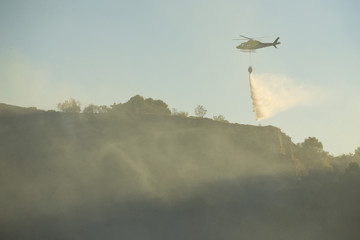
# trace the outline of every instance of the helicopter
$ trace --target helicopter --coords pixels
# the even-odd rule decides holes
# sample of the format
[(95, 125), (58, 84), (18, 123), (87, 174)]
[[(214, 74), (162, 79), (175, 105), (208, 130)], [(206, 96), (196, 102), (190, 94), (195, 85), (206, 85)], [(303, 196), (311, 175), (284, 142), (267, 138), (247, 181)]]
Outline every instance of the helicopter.
[(233, 39), (236, 40), (243, 40), (247, 39), (249, 41), (240, 44), (235, 48), (242, 50), (240, 51), (249, 52), (255, 52), (256, 49), (272, 46), (276, 47), (277, 49), (276, 45), (280, 44), (280, 42), (278, 42), (279, 38), (278, 36), (273, 43), (263, 43), (253, 38), (248, 37), (241, 35), (239, 35), (245, 39)]

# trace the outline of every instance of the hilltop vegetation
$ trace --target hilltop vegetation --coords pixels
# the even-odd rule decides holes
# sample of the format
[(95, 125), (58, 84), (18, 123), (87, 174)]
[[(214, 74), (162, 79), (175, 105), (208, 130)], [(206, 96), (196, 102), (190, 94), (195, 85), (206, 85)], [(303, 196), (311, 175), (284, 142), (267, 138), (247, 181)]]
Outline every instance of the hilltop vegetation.
[(294, 144), (289, 137), (278, 128), (270, 126), (263, 127), (228, 123), (222, 115), (216, 116), (215, 120), (204, 118), (204, 110), (197, 117), (188, 117), (188, 113), (169, 110), (167, 104), (160, 100), (146, 99), (138, 95), (127, 102), (105, 106), (90, 105), (81, 110), (80, 103), (73, 99), (58, 104), (60, 112), (23, 108), (0, 104), (0, 208), (0, 239), (7, 239), (263, 239), (358, 239), (360, 232), (357, 224), (360, 219), (360, 191), (358, 187), (360, 180), (360, 147), (352, 154), (335, 157), (327, 153), (318, 139), (310, 137), (299, 144)]

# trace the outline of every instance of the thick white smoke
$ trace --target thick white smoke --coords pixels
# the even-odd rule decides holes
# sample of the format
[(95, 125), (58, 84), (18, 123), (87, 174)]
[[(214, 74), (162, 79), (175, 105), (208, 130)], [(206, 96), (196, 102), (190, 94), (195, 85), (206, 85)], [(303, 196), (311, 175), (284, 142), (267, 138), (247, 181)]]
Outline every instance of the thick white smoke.
[(251, 97), (253, 101), (253, 110), (256, 114), (256, 120), (260, 120), (268, 118), (273, 116), (277, 113), (291, 108), (297, 106), (302, 105), (306, 105), (312, 102), (314, 98), (315, 94), (314, 89), (307, 87), (295, 85), (291, 79), (285, 76), (270, 74), (249, 74), (250, 87), (251, 93)]

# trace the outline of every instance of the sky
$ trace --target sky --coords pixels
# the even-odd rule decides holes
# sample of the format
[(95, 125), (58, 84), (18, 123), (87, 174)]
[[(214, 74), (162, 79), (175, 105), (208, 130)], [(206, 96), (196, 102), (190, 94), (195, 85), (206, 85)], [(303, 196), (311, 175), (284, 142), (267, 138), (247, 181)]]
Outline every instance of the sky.
[[(83, 0), (73, 1), (54, 1), (36, 0), (30, 1), (0, 0), (0, 102), (8, 104), (49, 110), (56, 109), (56, 104), (72, 97), (81, 102), (83, 108), (89, 104), (108, 105), (125, 102), (133, 96), (139, 94), (146, 98), (161, 99), (172, 108), (194, 115), (194, 107), (202, 104), (208, 111), (206, 118), (221, 114), (232, 123), (277, 126), (297, 143), (311, 136), (318, 138), (323, 144), (324, 150), (335, 155), (353, 153), (360, 144), (360, 82), (359, 76), (360, 54), (359, 1), (327, 1), (323, 0), (287, 1), (250, 1), (228, 0), (217, 1), (159, 0), (148, 1), (138, 0), (100, 1)], [(247, 69), (250, 64), (253, 68), (253, 76), (265, 82), (269, 79), (285, 79), (290, 85), (308, 92), (309, 100), (280, 111), (268, 118), (256, 121), (249, 89), (249, 76)], [(242, 41), (234, 41), (240, 34), (251, 37), (263, 37), (262, 42), (272, 42), (279, 36), (281, 44), (276, 48), (264, 48), (251, 55), (239, 51), (236, 47)], [(273, 95), (281, 102), (287, 102), (289, 94)]]

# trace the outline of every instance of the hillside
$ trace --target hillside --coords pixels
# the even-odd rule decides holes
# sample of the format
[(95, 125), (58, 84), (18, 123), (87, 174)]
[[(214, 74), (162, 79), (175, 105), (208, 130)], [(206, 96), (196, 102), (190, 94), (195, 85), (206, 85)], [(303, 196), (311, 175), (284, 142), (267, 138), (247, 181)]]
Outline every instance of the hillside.
[(0, 114), (3, 116), (9, 114), (9, 115), (20, 114), (27, 114), (37, 111), (40, 111), (33, 107), (29, 108), (22, 107), (0, 103)]
[[(238, 239), (244, 236), (248, 239), (291, 237), (295, 239), (318, 239), (334, 237), (335, 225), (341, 234), (347, 233), (350, 238), (359, 233), (354, 226), (347, 223), (359, 219), (357, 200), (360, 196), (359, 191), (347, 191), (344, 187), (358, 182), (355, 165), (355, 179), (334, 170), (336, 165), (330, 165), (325, 153), (316, 148), (320, 144), (312, 138), (300, 146), (294, 144), (289, 137), (276, 127), (268, 126), (255, 126), (218, 122), (210, 119), (173, 116), (152, 106), (153, 113), (140, 108), (134, 113), (131, 103), (111, 106), (118, 111), (96, 114), (32, 110), (0, 104), (0, 180), (1, 198), (0, 239), (204, 239)], [(339, 206), (342, 206), (342, 224), (336, 225)], [(353, 197), (345, 208), (343, 196)], [(303, 229), (309, 230), (309, 235), (303, 234)], [(319, 229), (327, 229), (328, 234)]]
[(123, 171), (131, 184), (136, 184), (136, 191), (154, 192), (155, 195), (171, 195), (183, 188), (184, 191), (190, 190), (197, 185), (220, 180), (234, 179), (241, 176), (266, 175), (277, 173), (285, 173), (295, 176), (295, 166), (292, 157), (292, 141), (276, 127), (260, 127), (222, 123), (207, 119), (199, 119), (157, 115), (135, 115), (126, 117), (110, 115), (93, 115), (53, 112), (37, 112), (24, 115), (24, 114), (0, 117), (1, 129), (1, 151), (0, 155), (1, 159), (11, 159), (11, 164), (23, 169), (27, 163), (30, 167), (23, 170), (40, 177), (50, 171), (55, 175), (74, 170), (73, 166), (80, 167), (86, 178), (94, 178), (90, 175), (98, 175), (101, 168), (101, 174), (112, 175), (123, 178)]

